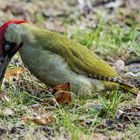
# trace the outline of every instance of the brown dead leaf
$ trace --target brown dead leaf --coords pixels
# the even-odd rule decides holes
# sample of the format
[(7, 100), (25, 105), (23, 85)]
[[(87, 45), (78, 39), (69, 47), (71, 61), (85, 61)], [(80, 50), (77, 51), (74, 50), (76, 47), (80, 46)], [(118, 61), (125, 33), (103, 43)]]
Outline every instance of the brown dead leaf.
[(53, 88), (53, 92), (54, 96), (55, 97), (57, 102), (61, 104), (65, 104), (70, 102), (72, 99), (72, 97), (70, 91), (70, 83), (68, 82), (69, 83), (61, 84)]
[(61, 91), (70, 91), (70, 83), (68, 81), (67, 83), (61, 84), (58, 85), (53, 88), (53, 92), (55, 93)]
[(55, 119), (53, 116), (49, 115), (50, 116), (38, 116), (33, 118), (28, 116), (22, 117), (21, 120), (25, 123), (29, 122), (30, 121), (31, 121), (39, 125), (47, 125), (52, 123), (56, 120)]
[(33, 119), (33, 120), (36, 124), (41, 125), (46, 125), (50, 124), (55, 121), (55, 118), (52, 116), (45, 117), (41, 116), (39, 116)]
[(33, 120), (32, 117), (26, 116), (25, 116), (21, 118), (21, 122), (22, 121), (25, 123), (29, 122), (27, 121), (32, 121)]
[(5, 74), (5, 78), (6, 80), (10, 80), (10, 78), (16, 77), (18, 80), (19, 75), (23, 73), (25, 70), (25, 69), (21, 67), (16, 67), (18, 68), (8, 69)]
[(56, 99), (57, 102), (61, 104), (65, 104), (70, 102), (72, 100), (71, 93), (66, 91), (62, 91), (55, 93), (55, 95), (54, 95)]

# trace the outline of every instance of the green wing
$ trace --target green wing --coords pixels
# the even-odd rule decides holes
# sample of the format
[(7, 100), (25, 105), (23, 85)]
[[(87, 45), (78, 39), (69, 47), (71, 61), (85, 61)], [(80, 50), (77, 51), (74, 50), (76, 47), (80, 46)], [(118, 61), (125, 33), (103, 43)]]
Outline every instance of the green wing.
[(105, 77), (116, 77), (117, 75), (116, 71), (108, 64), (101, 59), (94, 53), (90, 51), (90, 50), (76, 42), (61, 35), (47, 30), (43, 30), (35, 27), (34, 30), (35, 37), (38, 38), (35, 40), (39, 40), (40, 43), (41, 41), (41, 46), (45, 49), (49, 50), (62, 56), (69, 65), (75, 72), (80, 73), (84, 73), (93, 76), (97, 75)]

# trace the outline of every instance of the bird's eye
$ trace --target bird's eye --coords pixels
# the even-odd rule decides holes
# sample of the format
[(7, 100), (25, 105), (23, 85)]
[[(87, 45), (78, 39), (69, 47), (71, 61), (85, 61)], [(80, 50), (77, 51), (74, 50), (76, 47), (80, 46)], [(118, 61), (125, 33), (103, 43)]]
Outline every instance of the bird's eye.
[(7, 51), (12, 47), (8, 44), (4, 44), (6, 45), (4, 47), (5, 51)]

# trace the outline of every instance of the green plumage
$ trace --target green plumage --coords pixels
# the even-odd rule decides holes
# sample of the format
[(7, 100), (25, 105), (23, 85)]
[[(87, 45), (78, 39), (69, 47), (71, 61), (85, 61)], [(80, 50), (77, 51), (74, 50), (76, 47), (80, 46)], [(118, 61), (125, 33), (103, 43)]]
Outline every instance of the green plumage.
[(36, 43), (40, 43), (41, 41), (41, 45), (44, 50), (50, 50), (50, 51), (55, 53), (61, 55), (69, 65), (71, 68), (73, 70), (78, 73), (92, 76), (97, 75), (105, 77), (116, 77), (117, 75), (116, 71), (108, 64), (101, 59), (94, 53), (90, 51), (90, 50), (76, 42), (61, 35), (50, 31), (41, 29), (31, 25), (26, 25), (26, 27), (32, 29), (33, 33), (35, 37)]
[[(49, 31), (45, 29), (41, 29), (35, 26), (28, 24), (23, 24), (19, 25), (10, 25), (7, 30), (5, 36), (8, 41), (13, 42), (24, 43), (20, 50), (20, 54), (24, 64), (31, 72), (33, 74), (39, 79), (46, 84), (52, 86), (56, 86), (57, 84), (61, 84), (67, 82), (71, 82), (72, 91), (85, 94), (92, 93), (96, 91), (102, 91), (108, 89), (112, 89), (119, 85), (120, 87), (125, 89), (133, 93), (138, 93), (139, 91), (138, 89), (128, 84), (122, 80), (120, 78), (116, 71), (108, 64), (101, 59), (94, 53), (85, 47), (74, 41), (65, 37), (65, 36)], [(117, 78), (117, 80), (113, 80)]]

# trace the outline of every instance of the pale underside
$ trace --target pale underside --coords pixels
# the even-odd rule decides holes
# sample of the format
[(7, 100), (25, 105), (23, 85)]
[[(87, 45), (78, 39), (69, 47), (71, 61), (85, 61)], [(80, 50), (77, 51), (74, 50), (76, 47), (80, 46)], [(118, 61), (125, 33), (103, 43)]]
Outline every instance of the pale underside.
[[(67, 82), (70, 82), (72, 89), (73, 92), (76, 92), (86, 94), (90, 94), (93, 92), (97, 91), (101, 91), (105, 89), (104, 85), (102, 81), (91, 78), (89, 78), (83, 75), (77, 73), (71, 70), (69, 66), (67, 64), (62, 57), (49, 51), (47, 51), (41, 50), (41, 47), (38, 47), (38, 49), (31, 49), (29, 45), (29, 47), (26, 46), (25, 48), (24, 45), (20, 51), (21, 57), (26, 67), (37, 77), (42, 81), (48, 85), (52, 86), (56, 86), (56, 85)], [(35, 58), (34, 56), (36, 55), (32, 55), (32, 53), (37, 54)], [(39, 64), (39, 67), (36, 66)]]

